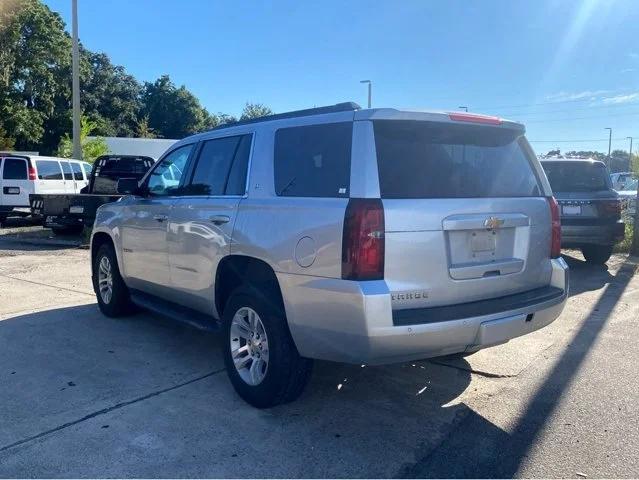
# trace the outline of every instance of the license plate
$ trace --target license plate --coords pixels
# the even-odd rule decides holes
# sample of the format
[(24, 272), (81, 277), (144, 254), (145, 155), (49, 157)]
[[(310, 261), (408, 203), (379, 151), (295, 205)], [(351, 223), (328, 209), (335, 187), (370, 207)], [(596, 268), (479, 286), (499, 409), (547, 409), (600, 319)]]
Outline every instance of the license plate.
[(69, 212), (72, 213), (79, 214), (83, 213), (84, 209), (84, 207), (82, 206), (72, 206), (69, 208)]
[(563, 206), (562, 209), (562, 213), (565, 215), (581, 215), (582, 211), (580, 206)]
[(473, 253), (494, 252), (495, 250), (496, 241), (495, 240), (496, 236), (493, 231), (476, 231), (472, 233), (471, 240), (471, 247)]

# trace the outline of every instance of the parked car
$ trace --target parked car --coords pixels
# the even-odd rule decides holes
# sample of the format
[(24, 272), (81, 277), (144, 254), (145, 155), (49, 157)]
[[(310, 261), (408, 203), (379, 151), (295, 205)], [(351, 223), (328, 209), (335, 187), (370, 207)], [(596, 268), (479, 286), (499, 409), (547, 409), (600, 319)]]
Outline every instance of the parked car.
[(587, 262), (595, 264), (604, 264), (611, 256), (615, 243), (623, 240), (625, 233), (625, 226), (621, 218), (621, 204), (619, 195), (612, 187), (610, 176), (607, 167), (603, 162), (590, 159), (545, 160), (541, 162), (561, 210), (562, 246), (568, 248), (580, 248)]
[(53, 194), (77, 193), (87, 185), (91, 167), (88, 163), (62, 158), (27, 155), (17, 155), (6, 153), (0, 153), (0, 226), (8, 216), (26, 216), (31, 214), (29, 202), (29, 195), (34, 193)]
[(610, 175), (612, 186), (612, 188), (618, 191), (628, 190), (627, 185), (634, 180), (636, 180), (635, 174), (631, 172), (617, 172)]
[(628, 221), (633, 221), (636, 209), (637, 198), (638, 178), (632, 178), (627, 181), (624, 186), (624, 189), (618, 191), (619, 197), (622, 203), (622, 216)]
[(93, 284), (100, 310), (109, 317), (126, 314), (132, 304), (207, 328), (221, 327), (228, 376), (241, 397), (256, 407), (266, 407), (293, 400), (301, 393), (311, 373), (312, 359), (375, 365), (452, 354), (465, 355), (541, 328), (554, 321), (563, 309), (568, 290), (566, 262), (561, 258), (559, 212), (544, 173), (525, 138), (523, 125), (493, 117), (462, 113), (428, 113), (381, 109), (360, 110), (356, 104), (346, 103), (236, 123), (183, 139), (172, 147), (139, 183), (120, 180), (120, 191), (131, 194), (98, 208), (91, 241)]
[(43, 216), (45, 226), (50, 228), (57, 233), (70, 233), (79, 232), (87, 225), (92, 226), (97, 208), (103, 204), (118, 200), (121, 196), (117, 191), (117, 183), (120, 178), (126, 178), (140, 180), (154, 163), (154, 159), (146, 156), (124, 155), (103, 155), (96, 159), (87, 184), (79, 193), (55, 194), (31, 194), (29, 198), (32, 214)]

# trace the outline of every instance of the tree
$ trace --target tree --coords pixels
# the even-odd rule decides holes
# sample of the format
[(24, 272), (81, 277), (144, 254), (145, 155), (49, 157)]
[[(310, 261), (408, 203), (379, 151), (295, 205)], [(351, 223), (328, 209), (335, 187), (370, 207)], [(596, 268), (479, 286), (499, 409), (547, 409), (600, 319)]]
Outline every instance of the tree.
[(44, 150), (56, 148), (48, 143), (52, 137), (51, 130), (57, 130), (59, 122), (52, 126), (50, 119), (65, 118), (60, 109), (67, 109), (70, 104), (70, 84), (71, 40), (64, 30), (64, 24), (61, 18), (38, 0), (22, 0), (3, 3), (0, 13), (0, 93), (0, 121), (2, 126), (15, 141), (16, 148), (22, 150)]
[(262, 104), (258, 103), (251, 103), (247, 102), (244, 108), (240, 117), (240, 121), (245, 120), (253, 119), (273, 114), (273, 111), (268, 107)]
[(154, 131), (154, 129), (149, 126), (149, 120), (148, 116), (144, 116), (138, 120), (136, 132), (138, 138), (155, 138), (157, 137)]
[(178, 139), (207, 129), (217, 124), (217, 120), (203, 107), (195, 96), (183, 86), (177, 88), (168, 75), (164, 75), (152, 83), (146, 82), (143, 89), (141, 102), (142, 104), (141, 115), (148, 118), (148, 125), (161, 137)]
[[(83, 155), (83, 160), (92, 163), (98, 157), (108, 153), (108, 147), (104, 139), (100, 137), (90, 139), (86, 138), (97, 128), (97, 122), (90, 120), (87, 116), (82, 116), (81, 121), (81, 143)], [(67, 133), (61, 140), (58, 148), (57, 155), (66, 158), (72, 158), (73, 146), (72, 140)]]
[(113, 65), (107, 55), (103, 53), (95, 53), (83, 48), (81, 52), (81, 105), (83, 113), (96, 122), (95, 134), (109, 136), (134, 136), (138, 125), (138, 113), (140, 109), (140, 96), (142, 88), (134, 77), (126, 73), (123, 67)]
[(14, 149), (15, 145), (15, 139), (11, 137), (9, 137), (7, 133), (1, 125), (0, 126), (0, 150), (9, 151)]

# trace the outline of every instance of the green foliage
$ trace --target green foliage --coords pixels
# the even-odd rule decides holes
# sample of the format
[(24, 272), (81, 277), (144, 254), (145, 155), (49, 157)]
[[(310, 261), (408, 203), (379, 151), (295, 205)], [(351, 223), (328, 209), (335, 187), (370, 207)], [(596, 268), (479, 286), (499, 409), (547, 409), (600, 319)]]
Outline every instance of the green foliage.
[(144, 116), (138, 120), (136, 130), (137, 137), (142, 138), (155, 138), (157, 137), (155, 133), (154, 129), (149, 126), (149, 120), (148, 116)]
[[(44, 154), (51, 154), (57, 150), (66, 151), (72, 126), (71, 113), (71, 39), (60, 16), (38, 0), (0, 0), (0, 148), (38, 151)], [(92, 134), (100, 136), (141, 136), (145, 138), (163, 137), (176, 139), (226, 123), (236, 121), (236, 117), (225, 114), (210, 114), (185, 86), (177, 87), (166, 74), (154, 82), (147, 82), (142, 85), (121, 66), (113, 65), (106, 54), (93, 52), (80, 45), (80, 67), (81, 107), (85, 118), (84, 123), (90, 122)], [(255, 118), (272, 113), (265, 105), (247, 103), (241, 115), (242, 119)], [(82, 144), (86, 158), (90, 159), (105, 148), (104, 142), (87, 142)]]
[(22, 0), (17, 2), (10, 2), (0, 10), (0, 85), (0, 121), (3, 127), (16, 142), (16, 148), (22, 150), (38, 150), (42, 141), (54, 127), (47, 120), (58, 117), (60, 108), (67, 109), (70, 99), (70, 86), (69, 77), (71, 57), (71, 44), (69, 36), (64, 32), (64, 23), (58, 14), (52, 12), (38, 0)]
[(241, 115), (240, 120), (246, 120), (253, 119), (273, 114), (273, 111), (268, 107), (262, 104), (258, 103), (251, 103), (247, 102), (243, 110)]
[[(81, 135), (80, 135), (83, 158), (83, 160), (92, 163), (98, 157), (108, 153), (108, 147), (105, 141), (102, 137), (98, 137), (91, 139), (86, 138), (97, 129), (98, 123), (85, 116), (81, 118)], [(73, 142), (70, 136), (66, 133), (61, 140), (57, 152), (58, 156), (66, 158), (72, 158), (73, 150)]]
[(196, 97), (183, 86), (178, 88), (170, 79), (168, 75), (164, 75), (152, 83), (146, 81), (142, 94), (142, 106), (141, 114), (148, 118), (148, 123), (155, 131), (159, 137), (179, 139), (214, 126), (218, 123), (213, 120), (207, 110), (203, 108)]

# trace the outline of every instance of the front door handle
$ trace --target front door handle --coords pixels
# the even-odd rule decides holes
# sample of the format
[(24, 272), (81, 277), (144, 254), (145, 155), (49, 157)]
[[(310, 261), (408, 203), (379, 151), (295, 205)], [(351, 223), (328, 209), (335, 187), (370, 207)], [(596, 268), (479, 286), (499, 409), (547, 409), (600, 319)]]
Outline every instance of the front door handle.
[(230, 221), (230, 217), (225, 215), (215, 215), (210, 217), (210, 221), (216, 225), (219, 225), (227, 223)]
[(155, 215), (153, 216), (154, 220), (155, 220), (159, 222), (163, 222), (167, 220), (168, 218), (168, 216), (166, 215)]

